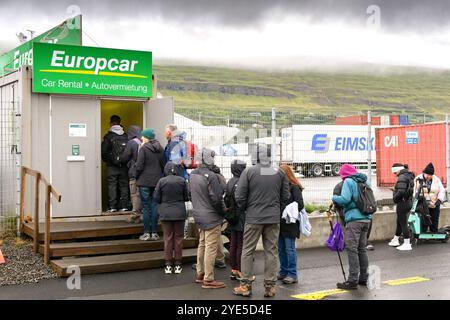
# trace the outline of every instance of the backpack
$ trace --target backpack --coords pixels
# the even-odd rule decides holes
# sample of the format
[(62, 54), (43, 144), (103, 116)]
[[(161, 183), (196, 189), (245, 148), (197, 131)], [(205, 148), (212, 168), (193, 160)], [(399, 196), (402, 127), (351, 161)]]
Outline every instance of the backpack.
[(332, 251), (337, 251), (341, 252), (344, 250), (345, 244), (344, 238), (344, 234), (342, 230), (341, 224), (337, 221), (334, 225), (326, 242), (326, 246)]
[(122, 155), (125, 150), (128, 140), (128, 138), (124, 135), (116, 135), (112, 137), (110, 141), (111, 145), (111, 163), (117, 166), (121, 166), (121, 162), (119, 161), (119, 157)]
[(410, 178), (410, 179), (407, 191), (406, 191), (404, 199), (410, 199), (414, 194), (415, 184), (414, 177)]
[(198, 163), (196, 159), (197, 149), (197, 147), (192, 141), (184, 140), (186, 154), (182, 163), (186, 169), (194, 169), (198, 167)]
[(374, 214), (377, 210), (377, 204), (374, 195), (373, 191), (367, 184), (354, 180), (357, 184), (358, 190), (359, 195), (356, 204), (356, 206), (363, 215), (369, 215)]
[(238, 211), (237, 210), (237, 206), (236, 201), (234, 196), (236, 188), (237, 188), (237, 180), (236, 182), (233, 186), (230, 195), (227, 191), (227, 193), (224, 198), (225, 205), (227, 209), (226, 211), (225, 218), (228, 222), (230, 225), (234, 225), (239, 221), (240, 215)]

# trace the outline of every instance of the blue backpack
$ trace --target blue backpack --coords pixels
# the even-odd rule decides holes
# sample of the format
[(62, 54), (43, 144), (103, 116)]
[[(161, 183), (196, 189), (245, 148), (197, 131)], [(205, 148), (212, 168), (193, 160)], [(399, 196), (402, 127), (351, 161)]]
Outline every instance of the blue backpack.
[(345, 246), (344, 235), (341, 225), (338, 220), (334, 225), (330, 234), (326, 242), (327, 247), (332, 251), (337, 251), (341, 252), (343, 251)]

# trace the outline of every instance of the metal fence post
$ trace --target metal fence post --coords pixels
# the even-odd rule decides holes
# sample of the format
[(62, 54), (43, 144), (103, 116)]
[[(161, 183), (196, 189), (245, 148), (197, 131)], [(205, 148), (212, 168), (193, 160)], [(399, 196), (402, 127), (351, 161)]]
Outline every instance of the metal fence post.
[(449, 120), (449, 116), (447, 113), (446, 116), (445, 120), (446, 126), (446, 181), (447, 187), (446, 185), (447, 195), (447, 200), (450, 200), (450, 135)]
[(276, 144), (276, 113), (275, 108), (272, 108), (272, 130), (271, 136), (272, 136), (271, 155), (271, 159), (272, 165), (275, 165), (276, 163), (276, 149), (277, 151)]
[(368, 146), (368, 159), (367, 163), (368, 167), (367, 171), (368, 181), (369, 185), (371, 185), (372, 179), (372, 173), (371, 169), (372, 163), (372, 145), (371, 147), (372, 136), (371, 132), (372, 118), (371, 111), (368, 111), (367, 117), (368, 123), (368, 127), (367, 125), (368, 131), (368, 136), (367, 140)]

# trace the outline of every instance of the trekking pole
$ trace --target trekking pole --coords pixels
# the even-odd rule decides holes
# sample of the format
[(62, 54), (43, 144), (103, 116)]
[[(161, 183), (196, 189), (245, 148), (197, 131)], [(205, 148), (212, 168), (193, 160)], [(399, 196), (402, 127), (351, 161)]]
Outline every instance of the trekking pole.
[(336, 248), (336, 252), (337, 252), (340, 264), (344, 279), (344, 282), (346, 282), (346, 276), (342, 261), (340, 254), (339, 249), (337, 246), (337, 240), (334, 231), (332, 223), (332, 212), (333, 204), (331, 204), (327, 212), (328, 219), (333, 237)]

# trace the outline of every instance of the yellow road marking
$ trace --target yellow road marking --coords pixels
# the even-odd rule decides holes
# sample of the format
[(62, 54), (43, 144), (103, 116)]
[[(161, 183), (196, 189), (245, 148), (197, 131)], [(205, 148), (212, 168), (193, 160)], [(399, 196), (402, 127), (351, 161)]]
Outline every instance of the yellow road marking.
[(338, 294), (347, 293), (348, 291), (340, 289), (332, 289), (330, 290), (326, 290), (303, 294), (294, 295), (290, 296), (297, 299), (310, 300), (320, 300), (328, 296)]
[(421, 282), (430, 281), (430, 279), (422, 277), (408, 277), (410, 278), (405, 278), (393, 280), (384, 281), (383, 284), (386, 284), (391, 286), (395, 286), (409, 284)]

